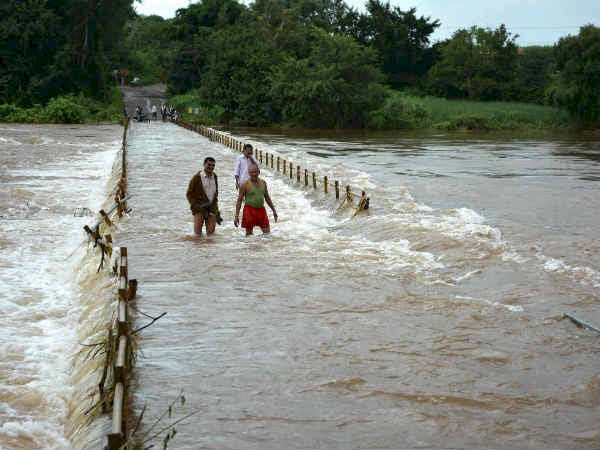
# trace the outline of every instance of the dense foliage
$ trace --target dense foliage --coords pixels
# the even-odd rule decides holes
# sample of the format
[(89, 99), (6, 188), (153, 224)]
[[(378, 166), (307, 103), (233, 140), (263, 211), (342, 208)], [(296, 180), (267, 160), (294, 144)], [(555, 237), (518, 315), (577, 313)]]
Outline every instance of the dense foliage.
[(36, 103), (47, 103), (50, 99), (64, 94), (82, 92), (86, 95), (100, 99), (111, 95), (107, 84), (111, 70), (112, 57), (117, 51), (124, 34), (124, 25), (133, 13), (132, 6), (133, 0), (3, 0), (0, 4), (0, 103), (11, 103), (28, 107)]
[(106, 121), (115, 122), (121, 120), (123, 103), (120, 93), (117, 89), (110, 89), (110, 99), (101, 101), (96, 100), (81, 93), (77, 96), (72, 94), (63, 95), (50, 99), (46, 105), (35, 104), (31, 107), (20, 107), (13, 104), (0, 104), (0, 121), (4, 122), (27, 123), (71, 123), (102, 122)]
[(397, 7), (391, 7), (389, 3), (383, 3), (379, 0), (367, 0), (366, 6), (367, 14), (360, 15), (357, 26), (351, 31), (355, 38), (360, 42), (377, 50), (382, 57), (382, 68), (387, 75), (389, 84), (395, 87), (401, 87), (414, 84), (424, 75), (435, 62), (435, 52), (430, 46), (430, 36), (441, 23), (437, 20), (431, 21), (429, 17), (417, 17), (415, 8), (404, 11)]
[(200, 94), (196, 101), (210, 108), (219, 106), (224, 112), (222, 119), (255, 125), (281, 122), (312, 127), (367, 127), (374, 111), (382, 107), (386, 96), (385, 84), (402, 85), (415, 84), (432, 63), (432, 52), (428, 45), (430, 35), (439, 24), (417, 15), (414, 9), (405, 12), (376, 0), (369, 0), (366, 14), (360, 14), (340, 0), (258, 0), (247, 7), (233, 0), (206, 0), (178, 11), (174, 22), (177, 37), (182, 40), (182, 47), (173, 60), (173, 70), (168, 81), (170, 94), (176, 95), (195, 89)]
[(165, 83), (173, 69), (172, 62), (175, 55), (180, 51), (181, 43), (176, 37), (176, 30), (171, 20), (167, 20), (155, 15), (142, 17), (135, 15), (126, 25), (126, 34), (118, 49), (113, 55), (116, 67), (125, 69), (139, 78), (141, 84)]
[(600, 122), (600, 28), (589, 25), (581, 28), (578, 36), (562, 38), (555, 48), (557, 73), (551, 94), (557, 104), (565, 107), (578, 119), (585, 122)]
[(517, 65), (517, 48), (514, 39), (502, 24), (497, 30), (492, 30), (474, 27), (468, 30), (461, 29), (454, 33), (452, 37), (441, 49), (441, 57), (428, 74), (429, 91), (440, 96), (487, 100), (506, 100), (510, 98), (511, 86), (515, 82)]
[[(364, 13), (354, 9), (342, 0), (256, 0), (247, 5), (235, 0), (201, 0), (177, 11), (176, 18), (166, 20), (157, 16), (138, 16), (133, 12), (131, 0), (6, 0), (0, 3), (0, 106), (0, 120), (81, 121), (80, 105), (85, 107), (85, 120), (101, 117), (97, 101), (111, 102), (105, 116), (115, 116), (115, 91), (118, 69), (128, 69), (128, 82), (135, 77), (143, 84), (166, 82), (169, 94), (179, 105), (200, 107), (206, 119), (253, 125), (280, 123), (314, 127), (351, 127), (406, 128), (453, 122), (447, 118), (437, 122), (435, 111), (422, 105), (446, 105), (430, 101), (429, 95), (447, 99), (495, 102), (525, 102), (564, 107), (577, 119), (591, 124), (600, 120), (600, 31), (592, 24), (581, 29), (579, 35), (563, 38), (555, 47), (517, 47), (516, 38), (502, 25), (496, 29), (474, 28), (457, 30), (449, 40), (431, 45), (430, 36), (441, 23), (428, 17), (419, 16), (415, 8), (404, 10), (381, 0), (366, 0)], [(477, 117), (477, 113), (469, 112), (456, 116), (457, 126), (491, 128)], [(508, 115), (486, 116), (495, 124), (509, 124)], [(73, 105), (72, 115), (61, 113), (67, 105)], [(522, 108), (523, 103), (512, 103), (512, 108)]]
[[(176, 38), (182, 45), (174, 56), (168, 83), (170, 93), (175, 96), (195, 91), (194, 102), (214, 111), (223, 111), (221, 120), (254, 125), (281, 123), (314, 127), (352, 127), (407, 128), (431, 124), (415, 97), (395, 95), (394, 90), (407, 90), (452, 99), (525, 102), (566, 106), (566, 97), (558, 95), (559, 68), (552, 46), (518, 48), (515, 37), (502, 25), (495, 30), (476, 27), (457, 31), (449, 40), (431, 45), (430, 36), (440, 24), (437, 20), (417, 15), (416, 9), (403, 10), (378, 0), (367, 0), (364, 13), (359, 13), (341, 0), (257, 0), (246, 7), (235, 0), (205, 0), (178, 11), (173, 22)], [(502, 112), (484, 123), (473, 115), (460, 115), (454, 123), (470, 128), (480, 123), (484, 129), (517, 125)], [(526, 123), (531, 126), (547, 124), (548, 120), (531, 121), (528, 116)], [(523, 103), (512, 103), (512, 108), (522, 108)]]

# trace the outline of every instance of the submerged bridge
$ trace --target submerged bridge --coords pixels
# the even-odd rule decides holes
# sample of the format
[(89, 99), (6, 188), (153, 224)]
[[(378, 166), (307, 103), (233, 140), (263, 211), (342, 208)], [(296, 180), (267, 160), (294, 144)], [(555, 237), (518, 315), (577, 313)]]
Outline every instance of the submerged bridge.
[[(154, 410), (169, 407), (169, 402), (183, 394), (188, 401), (179, 407), (182, 417), (198, 411), (191, 422), (178, 424), (177, 448), (212, 446), (217, 438), (212, 431), (204, 443), (194, 430), (220, 425), (225, 410), (243, 415), (232, 433), (240, 439), (235, 446), (247, 446), (243, 438), (248, 420), (262, 424), (275, 441), (285, 438), (282, 429), (306, 423), (306, 436), (312, 435), (312, 427), (324, 427), (323, 418), (305, 419), (314, 402), (327, 401), (319, 393), (303, 394), (294, 400), (281, 395), (298, 372), (324, 371), (326, 383), (344, 376), (345, 356), (335, 363), (311, 354), (315, 342), (307, 337), (331, 334), (333, 324), (347, 313), (340, 300), (352, 311), (372, 292), (371, 288), (356, 286), (351, 277), (367, 275), (359, 260), (353, 261), (338, 252), (341, 248), (352, 251), (352, 240), (332, 238), (326, 229), (338, 220), (330, 217), (332, 205), (341, 219), (355, 216), (366, 204), (366, 196), (325, 177), (319, 178), (285, 159), (257, 149), (280, 218), (268, 237), (247, 238), (232, 223), (237, 194), (232, 173), (242, 141), (208, 128), (188, 130), (169, 122), (153, 121), (149, 123), (131, 123), (123, 150), (127, 160), (120, 170), (127, 175), (119, 185), (118, 196), (128, 199), (123, 208), (133, 210), (118, 222), (110, 237), (127, 257), (126, 274), (137, 282), (137, 296), (126, 316), (133, 318), (129, 330), (138, 329), (152, 319), (159, 319), (128, 343), (128, 351), (141, 352), (137, 359), (129, 392), (133, 399), (133, 415), (127, 421), (125, 403), (122, 411), (114, 414), (109, 448), (120, 448), (145, 405)], [(219, 206), (225, 221), (211, 238), (200, 238), (192, 234), (192, 219), (185, 195), (188, 181), (208, 155), (216, 158), (219, 181)], [(263, 395), (264, 410), (253, 412), (250, 405)], [(297, 322), (296, 311), (314, 317), (308, 322)], [(317, 311), (305, 303), (309, 297), (320, 305)], [(125, 291), (118, 296), (124, 300), (130, 297)], [(350, 385), (363, 383), (350, 377)], [(126, 396), (118, 389), (119, 401)], [(122, 353), (115, 345), (115, 356)], [(116, 330), (114, 340), (120, 344)]]
[[(127, 207), (133, 211), (118, 222), (112, 239), (127, 250), (128, 277), (138, 281), (131, 328), (142, 329), (135, 343), (138, 355), (132, 379), (129, 432), (144, 411), (138, 435), (153, 435), (159, 415), (168, 410), (161, 424), (177, 423), (174, 448), (263, 448), (464, 447), (472, 435), (478, 443), (489, 440), (501, 447), (528, 441), (548, 445), (547, 425), (536, 426), (541, 410), (553, 413), (551, 422), (590, 405), (565, 399), (537, 390), (538, 376), (527, 377), (536, 351), (552, 344), (556, 329), (527, 327), (537, 319), (494, 304), (483, 305), (472, 298), (468, 278), (483, 271), (504, 273), (515, 268), (498, 256), (497, 243), (484, 226), (464, 231), (452, 211), (436, 213), (397, 193), (380, 188), (376, 210), (351, 220), (356, 208), (337, 209), (346, 197), (346, 183), (338, 183), (339, 195), (322, 174), (331, 168), (324, 165), (309, 171), (307, 164), (295, 162), (298, 155), (276, 155), (272, 148), (262, 148), (263, 174), (280, 217), (269, 236), (246, 237), (232, 223), (237, 194), (232, 173), (242, 138), (187, 124), (188, 129), (161, 122), (133, 123), (127, 135)], [(214, 156), (219, 177), (219, 205), (225, 222), (210, 239), (194, 237), (191, 216), (185, 195), (189, 178), (201, 168), (205, 156)], [(550, 358), (566, 372), (578, 357), (575, 351), (563, 362)], [(353, 199), (355, 207), (365, 196), (358, 189)], [(581, 419), (585, 428), (595, 420), (593, 414)], [(590, 434), (580, 438), (591, 444), (598, 439)], [(521, 431), (522, 423), (532, 424), (531, 431)], [(393, 209), (402, 201), (403, 209)]]

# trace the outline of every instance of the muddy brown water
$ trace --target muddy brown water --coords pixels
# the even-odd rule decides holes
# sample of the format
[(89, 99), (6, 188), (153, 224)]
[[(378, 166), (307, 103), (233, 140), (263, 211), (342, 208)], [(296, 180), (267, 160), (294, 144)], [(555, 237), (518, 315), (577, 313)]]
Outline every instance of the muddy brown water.
[[(151, 316), (167, 315), (142, 332), (132, 400), (135, 413), (148, 405), (143, 426), (147, 429), (182, 389), (187, 403), (174, 409), (173, 420), (193, 411), (197, 413), (179, 426), (172, 448), (600, 448), (600, 336), (561, 318), (565, 311), (599, 325), (600, 252), (599, 141), (585, 138), (436, 135), (320, 135), (264, 130), (234, 129), (235, 135), (311, 169), (368, 190), (372, 208), (353, 220), (349, 209), (337, 210), (338, 203), (262, 168), (280, 217), (270, 236), (245, 237), (232, 223), (236, 195), (232, 174), (236, 153), (170, 123), (133, 124), (129, 135), (128, 166), (131, 215), (119, 224), (119, 243), (128, 247), (130, 278), (139, 279), (137, 307)], [(0, 444), (9, 448), (66, 448), (68, 398), (78, 386), (61, 389), (43, 379), (62, 379), (69, 366), (51, 355), (77, 347), (77, 337), (68, 334), (67, 305), (53, 301), (58, 296), (77, 306), (81, 288), (67, 276), (60, 292), (43, 293), (28, 286), (29, 276), (13, 262), (18, 257), (40, 270), (48, 287), (65, 268), (61, 256), (80, 242), (68, 239), (58, 250), (36, 235), (41, 226), (47, 238), (56, 227), (79, 229), (85, 218), (68, 217), (74, 205), (96, 206), (107, 188), (89, 192), (87, 179), (106, 184), (120, 137), (118, 127), (63, 128), (2, 125), (2, 270), (3, 352), (11, 358), (2, 368)], [(216, 157), (223, 223), (212, 238), (194, 238), (185, 192), (189, 180), (207, 155)], [(54, 308), (27, 327), (45, 295), (44, 308)], [(137, 313), (135, 326), (143, 326), (148, 319)], [(41, 408), (34, 394), (48, 398)]]

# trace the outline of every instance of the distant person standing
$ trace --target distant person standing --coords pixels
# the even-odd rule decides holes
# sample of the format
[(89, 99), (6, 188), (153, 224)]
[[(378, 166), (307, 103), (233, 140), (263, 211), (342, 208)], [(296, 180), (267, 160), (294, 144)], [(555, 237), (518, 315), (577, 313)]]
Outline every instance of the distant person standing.
[(270, 233), (270, 226), (264, 203), (266, 202), (272, 211), (275, 222), (277, 222), (278, 217), (268, 191), (266, 182), (259, 178), (259, 167), (254, 163), (249, 166), (248, 170), (250, 178), (243, 183), (240, 187), (237, 201), (234, 222), (236, 228), (239, 224), (239, 213), (243, 199), (245, 201), (241, 225), (246, 231), (246, 236), (253, 234), (253, 228), (258, 225), (264, 234)]
[(152, 105), (151, 112), (152, 110), (152, 118), (153, 120), (157, 120), (157, 109), (156, 105)]
[(194, 218), (194, 231), (196, 235), (201, 236), (203, 224), (206, 224), (206, 232), (208, 236), (214, 233), (219, 212), (218, 207), (218, 181), (217, 176), (214, 172), (215, 164), (215, 159), (211, 157), (206, 157), (204, 161), (203, 169), (194, 175), (190, 181), (186, 195), (188, 201)]
[(249, 177), (248, 169), (251, 164), (259, 165), (252, 155), (253, 151), (253, 148), (251, 144), (246, 143), (243, 147), (243, 154), (238, 157), (236, 161), (234, 171), (234, 175), (236, 182), (236, 190), (239, 190), (240, 186), (244, 184), (244, 183)]

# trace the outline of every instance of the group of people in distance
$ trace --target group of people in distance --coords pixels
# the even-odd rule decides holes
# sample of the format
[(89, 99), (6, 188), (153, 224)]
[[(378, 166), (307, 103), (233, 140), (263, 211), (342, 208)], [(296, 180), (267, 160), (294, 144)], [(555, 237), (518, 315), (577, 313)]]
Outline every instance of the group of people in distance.
[[(253, 149), (250, 144), (244, 144), (243, 153), (236, 161), (234, 172), (236, 187), (238, 194), (234, 222), (235, 227), (240, 226), (240, 209), (244, 201), (241, 224), (246, 232), (246, 236), (253, 234), (254, 227), (259, 226), (264, 234), (270, 233), (270, 225), (264, 202), (272, 209), (273, 218), (277, 223), (278, 216), (268, 191), (266, 182), (259, 177), (260, 171), (259, 165), (252, 155)], [(189, 183), (186, 195), (194, 218), (194, 234), (201, 236), (203, 227), (205, 225), (207, 236), (213, 234), (217, 223), (221, 223), (218, 205), (218, 177), (214, 171), (216, 163), (214, 157), (206, 157), (202, 169), (193, 176)]]
[[(163, 122), (169, 120), (175, 122), (177, 122), (179, 115), (178, 111), (173, 107), (162, 104), (160, 110), (161, 117)], [(133, 119), (139, 122), (146, 121), (150, 120), (147, 113), (146, 113), (141, 105), (136, 105), (136, 107), (133, 115)], [(159, 111), (156, 105), (151, 105), (151, 114), (152, 120), (157, 120)], [(126, 106), (123, 109), (123, 114), (124, 118), (129, 118), (129, 113)]]

